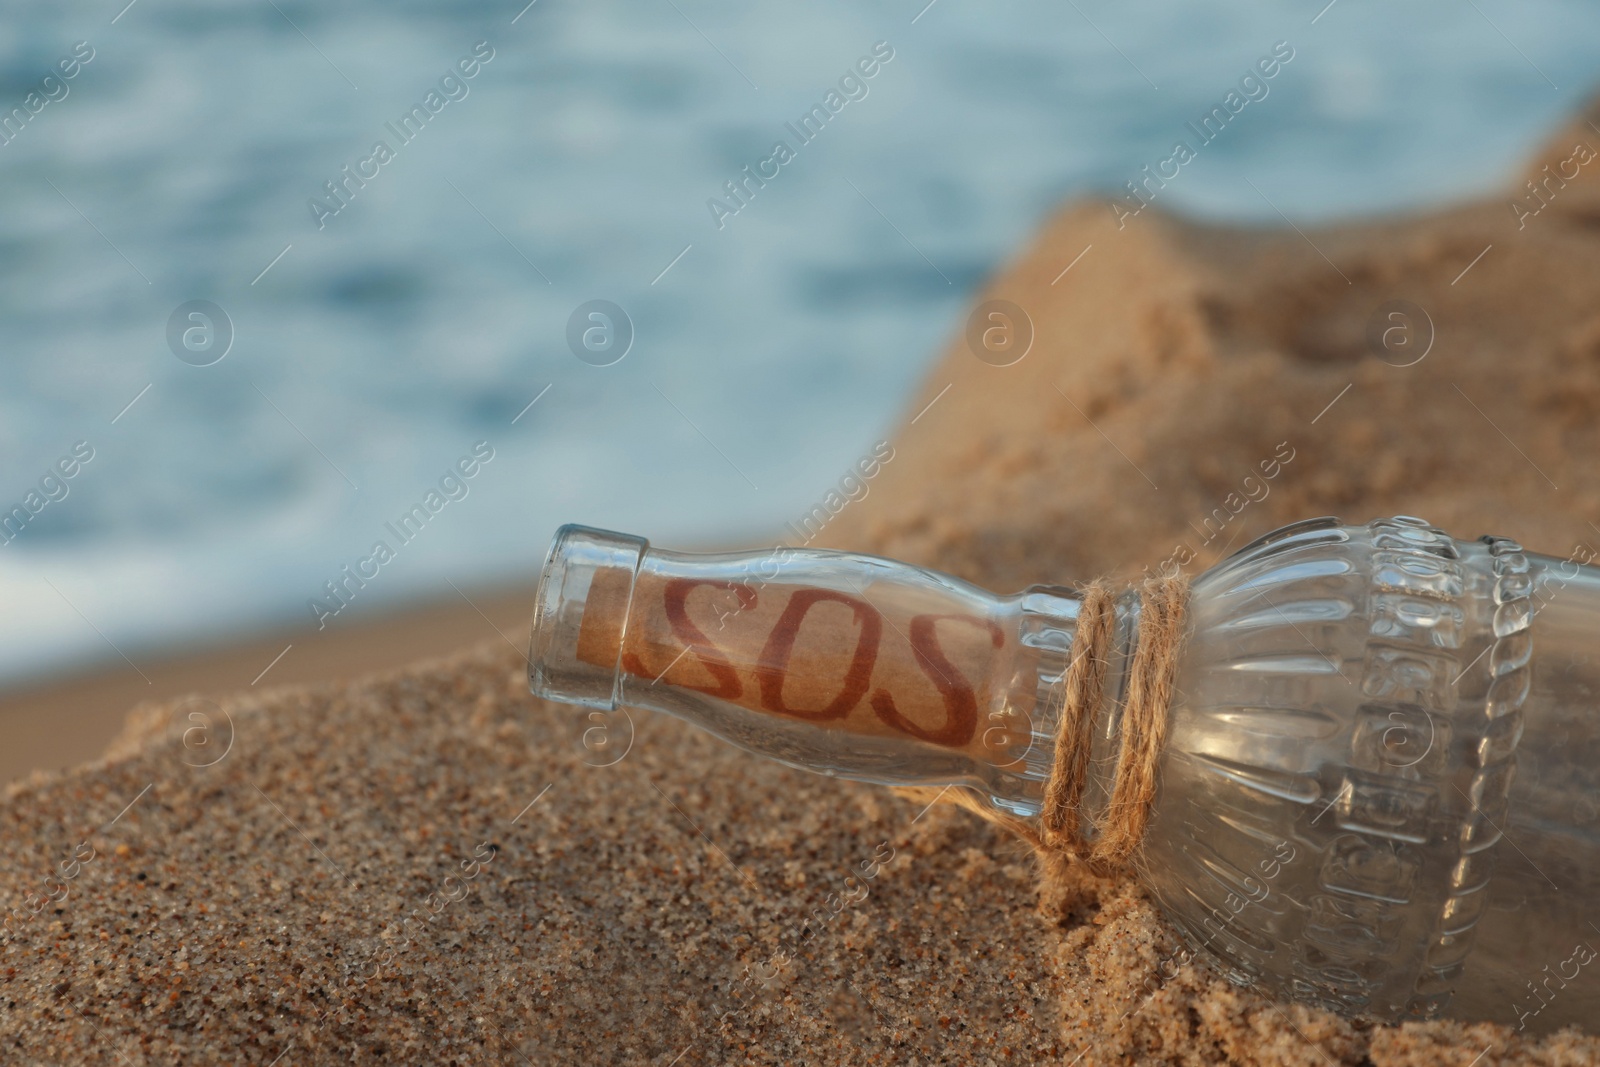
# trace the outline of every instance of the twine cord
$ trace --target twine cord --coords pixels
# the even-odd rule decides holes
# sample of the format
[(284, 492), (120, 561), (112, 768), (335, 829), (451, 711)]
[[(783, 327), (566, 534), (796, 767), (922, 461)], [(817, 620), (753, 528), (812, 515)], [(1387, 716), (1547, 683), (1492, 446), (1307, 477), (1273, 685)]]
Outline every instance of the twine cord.
[[(1150, 818), (1158, 784), (1159, 759), (1165, 744), (1188, 597), (1186, 579), (1150, 579), (1141, 586), (1141, 609), (1136, 648), (1130, 668), (1120, 727), (1121, 742), (1110, 801), (1092, 845), (1086, 845), (1080, 835), (1065, 844), (1096, 865), (1115, 867), (1125, 865), (1137, 853)], [(1068, 819), (1062, 807), (1070, 798), (1081, 798), (1094, 722), (1104, 690), (1106, 647), (1114, 630), (1114, 605), (1108, 597), (1103, 608), (1096, 597), (1096, 610), (1110, 620), (1085, 629), (1080, 622), (1077, 639), (1086, 641), (1081, 658), (1094, 661), (1101, 680), (1085, 685), (1080, 695), (1068, 690), (1066, 700), (1083, 699), (1083, 706), (1063, 710), (1056, 743), (1057, 757), (1046, 791), (1045, 824), (1071, 825), (1077, 833), (1078, 814), (1075, 808)], [(1064, 749), (1071, 753), (1071, 762), (1060, 759)], [(1060, 849), (1062, 841), (1046, 841)], [(1068, 780), (1055, 790), (1058, 778)]]
[(1073, 643), (1073, 657), (1063, 680), (1064, 696), (1055, 739), (1052, 771), (1046, 786), (1041, 817), (1044, 841), (1058, 849), (1081, 852), (1079, 809), (1087, 782), (1094, 724), (1103, 698), (1111, 648), (1116, 628), (1115, 598), (1110, 584), (1102, 580), (1089, 584), (1082, 592)]

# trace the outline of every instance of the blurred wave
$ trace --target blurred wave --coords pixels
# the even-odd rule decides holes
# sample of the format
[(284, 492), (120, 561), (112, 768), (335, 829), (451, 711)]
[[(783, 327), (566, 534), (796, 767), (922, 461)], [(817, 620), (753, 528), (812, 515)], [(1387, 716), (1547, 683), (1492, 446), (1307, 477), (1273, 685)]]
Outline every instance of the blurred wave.
[[(307, 604), (479, 440), (498, 458), (352, 599), (362, 611), (420, 594), (532, 575), (554, 526), (574, 519), (683, 543), (768, 537), (889, 429), (923, 368), (958, 327), (969, 294), (1067, 195), (1120, 188), (1281, 39), (1297, 51), (1270, 89), (1163, 192), (1164, 206), (1220, 218), (1277, 221), (1247, 177), (1293, 218), (1313, 220), (1459, 198), (1495, 187), (1587, 92), (1600, 41), (1600, 9), (1574, 2), (1295, 3), (980, 5), (958, 0), (755, 6), (716, 0), (460, 7), (435, 0), (327, 5), (271, 0), (224, 7), (181, 0), (116, 1), (103, 7), (10, 7), (0, 51), (0, 115), (25, 108), (0, 156), (8, 197), (0, 218), (0, 508), (14, 509), (80, 440), (96, 455), (0, 552), (0, 680), (201, 640), (272, 623), (314, 620)], [(707, 205), (880, 42), (895, 52), (854, 100), (719, 229)], [(169, 350), (168, 317), (191, 299), (219, 304), (234, 330), (226, 358), (197, 367)], [(597, 298), (620, 305), (633, 326), (627, 357), (602, 367), (569, 351), (569, 317)], [(404, 147), (387, 130), (481, 42), (494, 54)], [(321, 227), (309, 204), (387, 137), (395, 153)], [(35, 115), (27, 100), (81, 41), (95, 54)]]

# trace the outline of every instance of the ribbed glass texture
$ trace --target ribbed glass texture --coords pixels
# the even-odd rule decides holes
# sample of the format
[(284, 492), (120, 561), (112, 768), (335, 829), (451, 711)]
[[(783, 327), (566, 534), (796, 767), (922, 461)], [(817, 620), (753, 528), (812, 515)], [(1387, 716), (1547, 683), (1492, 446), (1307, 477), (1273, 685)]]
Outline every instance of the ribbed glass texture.
[(1600, 903), (1600, 700), (1600, 573), (1576, 561), (1535, 555), (1504, 539), (1457, 541), (1420, 520), (1400, 516), (1356, 528), (1321, 519), (1277, 530), (1197, 579), (1158, 800), (1142, 864), (1147, 883), (1171, 919), (1235, 981), (1336, 1010), (1390, 1020), (1451, 1016), (1505, 1022), (1533, 1033), (1600, 1019), (1599, 931), (1591, 922)]

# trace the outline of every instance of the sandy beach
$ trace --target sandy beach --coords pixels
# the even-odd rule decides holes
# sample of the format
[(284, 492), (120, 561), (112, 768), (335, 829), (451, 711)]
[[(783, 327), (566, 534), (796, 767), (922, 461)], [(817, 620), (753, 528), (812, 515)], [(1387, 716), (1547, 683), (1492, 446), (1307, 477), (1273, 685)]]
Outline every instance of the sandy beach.
[(532, 582), (524, 589), (467, 590), (464, 597), (338, 619), (321, 632), (312, 625), (242, 638), (218, 646), (160, 658), (138, 657), (136, 666), (115, 656), (63, 678), (52, 678), (0, 692), (0, 730), (7, 742), (0, 754), (0, 783), (15, 781), (36, 770), (59, 771), (94, 760), (119, 733), (130, 709), (141, 703), (170, 703), (188, 696), (322, 681), (393, 669), (450, 652), (472, 642), (493, 640), (524, 644), (532, 597)]
[[(1267, 1001), (1193, 962), (1163, 973), (1177, 942), (1135, 882), (1080, 870), (1044, 886), (1025, 847), (963, 811), (757, 761), (673, 719), (643, 713), (600, 720), (528, 697), (521, 652), (463, 604), (371, 626), (282, 661), (259, 687), (247, 684), (292, 635), (189, 661), (162, 674), (167, 693), (211, 686), (231, 744), (222, 754), (184, 744), (182, 702), (146, 702), (102, 761), (12, 785), (0, 810), (0, 899), (19, 902), (0, 956), (0, 1034), (15, 1063), (907, 1063), (1436, 1065), (1571, 1064), (1600, 1060), (1600, 1035), (1569, 1030), (1541, 1038), (1486, 1024), (1440, 1020), (1385, 1027)], [(1423, 215), (1303, 231), (1202, 226), (1149, 209), (1124, 225), (1105, 202), (1069, 204), (976, 301), (1008, 301), (1032, 322), (1032, 350), (1009, 366), (976, 358), (962, 337), (929, 372), (868, 495), (829, 521), (818, 543), (893, 556), (1001, 590), (1179, 565), (1195, 570), (1285, 522), (1332, 512), (1354, 522), (1392, 513), (1420, 514), (1464, 539), (1492, 531), (1557, 556), (1600, 539), (1600, 316), (1595, 312), (1600, 184), (1587, 169), (1528, 219), (1512, 208), (1519, 191)], [(33, 696), (83, 745), (36, 750), (45, 766), (84, 755), (129, 681), (105, 677)], [(1369, 327), (1405, 300), (1425, 353), (1375, 343)], [(1528, 175), (1596, 140), (1587, 114), (1549, 142)], [(520, 594), (483, 611), (515, 640), (528, 606)], [(36, 911), (22, 906), (51, 870), (71, 870), (63, 895)], [(865, 860), (875, 871), (864, 896), (838, 892)], [(1268, 477), (1269, 492), (1239, 495), (1248, 472)]]

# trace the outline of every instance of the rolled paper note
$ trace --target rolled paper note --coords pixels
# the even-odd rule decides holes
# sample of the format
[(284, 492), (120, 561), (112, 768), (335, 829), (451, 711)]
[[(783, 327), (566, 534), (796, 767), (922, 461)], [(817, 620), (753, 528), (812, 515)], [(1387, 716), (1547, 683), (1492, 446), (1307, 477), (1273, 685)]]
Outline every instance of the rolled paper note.
[(975, 611), (947, 610), (953, 605), (878, 606), (862, 591), (846, 591), (793, 580), (736, 580), (654, 572), (636, 574), (623, 567), (607, 567), (595, 573), (579, 627), (577, 657), (598, 668), (617, 668), (634, 681), (689, 690), (760, 713), (781, 716), (859, 735), (914, 739), (984, 758), (1014, 741), (1006, 726), (1025, 721), (1032, 707), (1012, 708), (992, 683), (1009, 639), (999, 622)]

